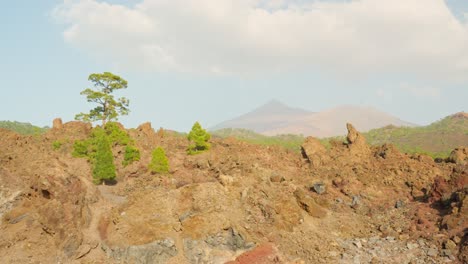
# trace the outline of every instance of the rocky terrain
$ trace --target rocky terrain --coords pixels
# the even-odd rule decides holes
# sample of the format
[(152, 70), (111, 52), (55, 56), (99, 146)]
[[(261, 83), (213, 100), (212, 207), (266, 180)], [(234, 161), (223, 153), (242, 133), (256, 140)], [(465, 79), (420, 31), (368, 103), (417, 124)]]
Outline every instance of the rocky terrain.
[[(90, 164), (85, 160), (71, 156), (74, 141), (87, 138), (91, 132), (91, 125), (79, 122), (62, 123), (56, 119), (53, 128), (43, 135), (23, 136), (0, 128), (0, 253), (2, 263), (291, 263), (468, 263), (468, 149), (465, 145), (454, 150), (449, 159), (435, 161), (428, 156), (402, 154), (393, 145), (369, 146), (364, 138), (351, 124), (347, 125), (347, 143), (333, 142), (329, 151), (315, 138), (307, 138), (300, 153), (277, 147), (252, 145), (232, 138), (211, 140), (212, 148), (204, 153), (192, 156), (186, 154), (187, 139), (169, 131), (154, 131), (149, 123), (127, 131), (141, 152), (141, 160), (126, 167), (122, 166), (121, 147), (115, 145), (113, 149), (118, 173), (117, 183), (113, 185), (93, 185)], [(152, 150), (160, 146), (165, 149), (170, 162), (170, 174), (153, 176), (147, 169)], [(55, 142), (60, 142), (60, 148), (53, 147)]]

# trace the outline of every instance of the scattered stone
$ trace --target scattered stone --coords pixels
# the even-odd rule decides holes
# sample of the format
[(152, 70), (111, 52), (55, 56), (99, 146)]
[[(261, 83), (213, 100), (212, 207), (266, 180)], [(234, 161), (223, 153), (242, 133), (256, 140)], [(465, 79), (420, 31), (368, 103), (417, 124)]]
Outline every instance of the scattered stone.
[(280, 175), (275, 173), (275, 174), (270, 177), (270, 181), (274, 183), (278, 183), (286, 181), (285, 180), (285, 178), (284, 177)]
[(358, 206), (359, 204), (360, 206), (360, 197), (356, 195), (352, 196), (351, 208), (352, 206), (353, 208)]
[(454, 250), (458, 247), (457, 246), (455, 242), (451, 240), (447, 240), (444, 244), (444, 247), (445, 249)]
[(341, 188), (345, 186), (348, 182), (349, 181), (346, 181), (342, 178), (340, 177), (338, 177), (332, 180), (332, 182), (333, 186), (337, 188)]
[(395, 205), (395, 209), (396, 207), (398, 209), (403, 207), (404, 206), (404, 202), (402, 200), (398, 200)]
[(434, 248), (430, 248), (429, 250), (428, 248), (427, 254), (428, 256), (435, 257), (438, 255), (438, 249)]
[(326, 190), (325, 184), (323, 183), (317, 183), (313, 185), (313, 190), (318, 194), (323, 194)]
[(414, 243), (408, 242), (407, 244), (407, 248), (410, 250), (418, 248), (420, 246), (416, 243)]
[(354, 241), (353, 244), (359, 249), (363, 248), (362, 247), (362, 245), (360, 241)]

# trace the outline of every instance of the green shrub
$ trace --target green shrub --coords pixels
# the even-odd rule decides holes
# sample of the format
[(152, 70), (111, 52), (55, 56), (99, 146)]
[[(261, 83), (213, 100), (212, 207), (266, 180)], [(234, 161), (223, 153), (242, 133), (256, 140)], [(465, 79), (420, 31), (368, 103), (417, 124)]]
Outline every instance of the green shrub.
[(56, 150), (60, 149), (62, 145), (62, 142), (58, 141), (54, 141), (52, 144), (53, 149)]
[(90, 140), (78, 140), (74, 142), (72, 156), (75, 157), (88, 157), (89, 151)]
[(197, 121), (193, 126), (187, 138), (193, 144), (190, 144), (187, 150), (188, 154), (192, 155), (200, 153), (209, 149), (211, 145), (207, 142), (211, 137), (211, 135), (204, 129), (201, 126)]
[(139, 161), (140, 159), (140, 152), (136, 147), (130, 146), (126, 146), (124, 156), (124, 161), (121, 163), (125, 166), (126, 166), (134, 162), (135, 161)]
[(157, 173), (165, 173), (169, 172), (169, 166), (168, 159), (163, 148), (159, 147), (152, 151), (152, 158), (150, 163), (148, 166), (149, 171), (154, 174)]
[(94, 157), (93, 166), (93, 181), (95, 184), (99, 184), (104, 181), (114, 180), (116, 176), (116, 169), (114, 164), (114, 160), (110, 143), (108, 138), (106, 134), (101, 130), (99, 130), (103, 132), (98, 132), (96, 136), (97, 136), (95, 140), (96, 144), (96, 152)]
[(126, 131), (120, 128), (118, 124), (114, 122), (109, 122), (105, 125), (104, 129), (109, 138), (109, 141), (113, 144), (117, 144), (123, 146), (125, 146), (133, 143), (130, 137)]

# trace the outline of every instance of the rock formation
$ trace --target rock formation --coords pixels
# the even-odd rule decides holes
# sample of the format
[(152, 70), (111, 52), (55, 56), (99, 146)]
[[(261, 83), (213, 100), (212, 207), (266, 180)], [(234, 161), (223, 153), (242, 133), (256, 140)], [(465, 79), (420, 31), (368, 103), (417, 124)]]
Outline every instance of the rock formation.
[(468, 147), (459, 147), (461, 148), (457, 148), (452, 151), (448, 159), (449, 161), (454, 163), (457, 164), (465, 165), (468, 164)]
[(362, 156), (370, 154), (370, 149), (366, 142), (366, 140), (363, 135), (356, 130), (352, 124), (348, 123), (346, 125), (348, 131), (347, 138), (347, 145), (352, 155)]
[(53, 129), (62, 129), (63, 125), (62, 119), (61, 118), (57, 118), (53, 120)]
[(327, 157), (326, 153), (327, 151), (325, 147), (321, 144), (319, 140), (313, 137), (307, 137), (301, 147), (301, 151), (304, 158), (305, 158), (309, 161), (311, 165), (316, 167), (321, 165), (328, 160)]

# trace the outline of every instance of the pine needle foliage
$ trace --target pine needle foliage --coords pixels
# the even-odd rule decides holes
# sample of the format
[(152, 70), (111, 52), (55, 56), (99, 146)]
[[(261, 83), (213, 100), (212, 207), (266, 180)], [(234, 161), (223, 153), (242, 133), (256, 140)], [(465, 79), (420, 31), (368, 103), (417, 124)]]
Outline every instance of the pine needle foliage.
[(168, 173), (169, 171), (169, 164), (168, 159), (163, 148), (159, 147), (152, 151), (152, 158), (150, 163), (148, 166), (149, 171), (154, 174), (159, 174)]
[(136, 147), (127, 145), (129, 146), (125, 146), (124, 159), (122, 163), (125, 167), (126, 166), (136, 161), (139, 161), (140, 159), (140, 152)]
[(119, 116), (126, 115), (129, 113), (129, 101), (127, 98), (123, 97), (116, 99), (113, 94), (114, 91), (127, 88), (128, 82), (122, 78), (109, 72), (95, 73), (89, 75), (88, 80), (92, 82), (95, 89), (88, 88), (82, 91), (80, 94), (86, 96), (87, 101), (91, 103), (97, 104), (97, 106), (89, 111), (89, 113), (81, 113), (76, 115), (74, 119), (89, 122), (102, 121), (103, 126), (109, 121), (117, 120)]
[(188, 148), (187, 151), (188, 154), (193, 155), (203, 152), (210, 149), (211, 145), (207, 142), (210, 140), (211, 136), (205, 129), (203, 129), (199, 122), (196, 122), (193, 126), (187, 138), (191, 143)]
[(108, 137), (102, 129), (98, 129), (96, 132), (96, 136), (95, 140), (96, 144), (96, 150), (94, 158), (93, 167), (93, 182), (98, 185), (104, 181), (110, 181), (115, 179), (116, 175), (116, 169), (114, 163), (114, 159), (110, 143)]

